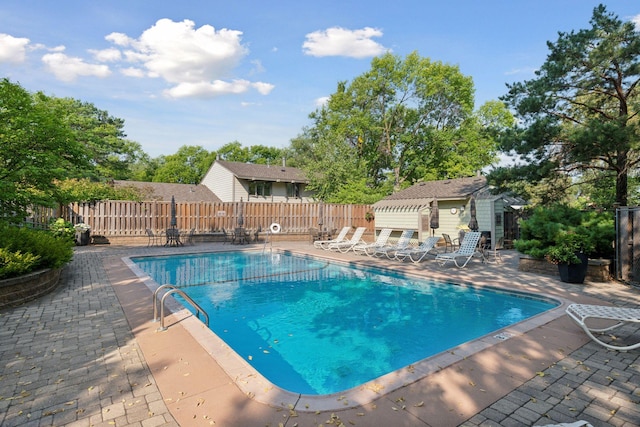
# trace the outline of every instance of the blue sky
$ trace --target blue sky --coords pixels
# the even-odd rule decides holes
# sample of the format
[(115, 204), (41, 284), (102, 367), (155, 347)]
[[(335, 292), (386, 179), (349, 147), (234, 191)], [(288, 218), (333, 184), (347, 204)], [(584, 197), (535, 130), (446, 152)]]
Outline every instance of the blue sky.
[[(244, 146), (259, 145), (284, 147), (310, 123), (308, 116), (335, 90), (338, 81), (348, 81), (370, 69), (371, 58), (388, 51), (403, 56), (416, 50), (423, 57), (459, 66), (462, 73), (473, 78), (476, 89), (476, 107), (507, 92), (505, 84), (532, 78), (548, 54), (546, 42), (557, 40), (557, 33), (588, 28), (593, 9), (600, 1), (578, 0), (481, 0), (434, 1), (328, 0), (318, 1), (120, 0), (98, 1), (80, 0), (1, 0), (0, 5), (0, 77), (6, 77), (29, 90), (90, 102), (124, 121), (128, 138), (141, 144), (143, 150), (153, 157), (175, 153), (182, 145), (199, 145), (210, 151), (235, 140)], [(602, 2), (622, 19), (640, 23), (640, 2), (625, 0), (614, 0)]]

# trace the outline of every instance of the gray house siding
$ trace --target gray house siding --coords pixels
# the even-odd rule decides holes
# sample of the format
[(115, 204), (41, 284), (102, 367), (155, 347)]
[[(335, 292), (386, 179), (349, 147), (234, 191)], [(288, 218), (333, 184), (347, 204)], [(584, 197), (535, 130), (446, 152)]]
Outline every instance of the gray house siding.
[[(313, 203), (313, 193), (306, 190), (307, 182), (302, 171), (297, 169), (283, 166), (273, 166), (221, 161), (215, 161), (203, 179), (202, 184), (206, 186), (224, 202), (237, 202), (241, 200), (254, 202), (277, 203)], [(271, 194), (250, 194), (250, 190), (253, 184), (265, 183), (271, 186)], [(288, 195), (287, 188), (294, 185), (298, 187), (298, 197)]]

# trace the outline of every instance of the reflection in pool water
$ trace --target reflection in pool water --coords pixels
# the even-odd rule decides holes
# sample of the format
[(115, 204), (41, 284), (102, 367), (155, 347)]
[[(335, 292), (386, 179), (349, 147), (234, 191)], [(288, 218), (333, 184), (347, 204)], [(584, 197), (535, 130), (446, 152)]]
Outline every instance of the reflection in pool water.
[(377, 269), (354, 268), (308, 257), (254, 252), (226, 252), (133, 259), (136, 264), (159, 284), (169, 283), (181, 288), (209, 313), (211, 329), (265, 377), (283, 389), (304, 394), (329, 394), (352, 388), (368, 381), (555, 307), (555, 302), (522, 294), (418, 279)]

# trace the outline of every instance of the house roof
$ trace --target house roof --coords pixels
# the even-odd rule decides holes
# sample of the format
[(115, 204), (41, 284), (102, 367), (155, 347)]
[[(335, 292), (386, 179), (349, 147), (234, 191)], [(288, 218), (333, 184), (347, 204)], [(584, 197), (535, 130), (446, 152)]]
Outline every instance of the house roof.
[(114, 186), (121, 187), (132, 186), (141, 190), (145, 196), (145, 200), (170, 201), (173, 195), (177, 202), (198, 202), (202, 201), (213, 202), (222, 202), (210, 189), (203, 185), (149, 182), (114, 180)]
[(419, 209), (429, 205), (433, 199), (442, 200), (456, 200), (465, 199), (487, 186), (486, 178), (482, 176), (443, 180), (424, 182), (420, 182), (408, 188), (393, 194), (379, 201), (373, 205), (374, 209), (393, 208), (414, 208)]
[(498, 200), (502, 200), (505, 205), (510, 207), (514, 209), (520, 209), (529, 204), (527, 201), (521, 197), (504, 193), (495, 194), (490, 191), (489, 187), (486, 187), (478, 192), (475, 196), (477, 200), (485, 199), (494, 201)]
[(256, 180), (278, 182), (307, 183), (309, 182), (305, 174), (302, 170), (292, 167), (273, 165), (266, 165), (215, 160), (216, 162), (234, 174), (238, 178), (249, 180)]

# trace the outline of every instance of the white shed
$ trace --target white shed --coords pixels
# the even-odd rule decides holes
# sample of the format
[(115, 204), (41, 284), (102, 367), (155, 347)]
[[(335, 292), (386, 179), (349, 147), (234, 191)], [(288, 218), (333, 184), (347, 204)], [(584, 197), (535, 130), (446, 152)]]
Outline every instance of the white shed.
[[(403, 230), (412, 229), (417, 231), (416, 237), (421, 241), (432, 235), (447, 234), (453, 239), (457, 238), (461, 230), (466, 230), (471, 219), (471, 199), (475, 201), (478, 230), (489, 234), (493, 245), (501, 237), (509, 238), (509, 233), (514, 234), (513, 228), (518, 226), (512, 214), (516, 200), (519, 205), (525, 204), (521, 199), (509, 199), (503, 195), (491, 195), (485, 176), (423, 182), (391, 195), (373, 205), (376, 229), (392, 228), (397, 235)], [(437, 228), (431, 228), (430, 216), (437, 200), (438, 220)]]

